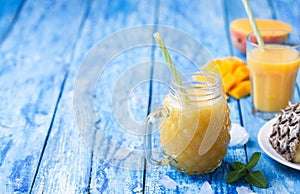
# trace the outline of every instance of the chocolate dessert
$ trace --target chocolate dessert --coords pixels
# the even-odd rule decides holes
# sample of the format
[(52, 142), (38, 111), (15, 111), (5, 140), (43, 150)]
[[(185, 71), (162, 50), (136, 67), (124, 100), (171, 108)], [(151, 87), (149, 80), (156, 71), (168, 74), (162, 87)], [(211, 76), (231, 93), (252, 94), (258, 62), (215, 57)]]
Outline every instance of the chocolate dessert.
[(282, 114), (281, 114), (273, 125), (273, 129), (271, 134), (269, 138), (269, 141), (273, 148), (288, 161), (295, 163), (300, 163), (300, 102), (296, 102), (298, 103), (289, 103), (289, 104), (283, 111), (282, 109)]

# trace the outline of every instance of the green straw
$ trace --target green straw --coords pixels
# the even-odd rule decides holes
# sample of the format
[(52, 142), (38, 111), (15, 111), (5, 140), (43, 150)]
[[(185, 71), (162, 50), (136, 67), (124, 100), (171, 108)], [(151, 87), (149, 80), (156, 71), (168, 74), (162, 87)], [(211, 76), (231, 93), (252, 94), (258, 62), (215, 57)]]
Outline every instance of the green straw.
[(260, 34), (254, 17), (250, 6), (248, 0), (242, 0), (243, 3), (245, 8), (250, 21), (250, 23), (251, 25), (257, 40), (259, 45), (263, 47), (264, 45), (264, 43), (262, 38)]
[(165, 59), (169, 66), (169, 68), (175, 80), (175, 83), (180, 86), (180, 90), (185, 93), (187, 92), (182, 88), (182, 81), (176, 68), (173, 63), (172, 59), (166, 47), (161, 38), (159, 33), (157, 32), (153, 34), (153, 36), (157, 42), (160, 48), (160, 49), (163, 53)]

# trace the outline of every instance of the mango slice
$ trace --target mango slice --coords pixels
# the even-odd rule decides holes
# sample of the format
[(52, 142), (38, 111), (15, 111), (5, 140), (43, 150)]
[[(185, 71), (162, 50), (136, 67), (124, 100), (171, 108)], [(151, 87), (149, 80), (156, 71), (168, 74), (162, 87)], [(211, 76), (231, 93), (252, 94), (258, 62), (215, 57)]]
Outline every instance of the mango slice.
[(235, 85), (237, 81), (237, 79), (233, 76), (231, 74), (227, 74), (222, 78), (223, 80), (225, 91), (230, 91)]
[(236, 87), (229, 91), (229, 95), (237, 99), (239, 99), (248, 95), (249, 95), (250, 89), (250, 81), (248, 80), (244, 81), (243, 81), (239, 83)]
[(246, 66), (241, 66), (235, 70), (233, 74), (233, 75), (237, 80), (237, 82), (240, 82), (245, 80), (249, 80), (250, 76), (250, 72), (248, 67)]
[(221, 76), (225, 92), (231, 96), (237, 99), (243, 98), (244, 97), (250, 94), (250, 74), (249, 69), (246, 65), (244, 61), (236, 57), (226, 57), (222, 59), (216, 59), (212, 61), (205, 66), (204, 65), (203, 69), (217, 73)]

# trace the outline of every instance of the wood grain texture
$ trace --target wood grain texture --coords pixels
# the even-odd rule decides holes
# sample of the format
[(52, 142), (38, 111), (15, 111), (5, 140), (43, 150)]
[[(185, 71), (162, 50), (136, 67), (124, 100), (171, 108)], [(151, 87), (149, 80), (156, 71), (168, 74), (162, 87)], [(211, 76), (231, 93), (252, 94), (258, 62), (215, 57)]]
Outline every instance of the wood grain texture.
[[(83, 64), (85, 58), (95, 46), (102, 43), (125, 28), (154, 23), (181, 30), (209, 51), (209, 55), (201, 55), (202, 49), (183, 55), (179, 52), (193, 50), (194, 44), (183, 44), (180, 38), (166, 32), (163, 37), (167, 43), (177, 49), (170, 51), (179, 70), (183, 72), (196, 71), (202, 64), (195, 64), (191, 62), (234, 55), (245, 60), (245, 55), (238, 51), (230, 42), (229, 23), (235, 19), (246, 16), (241, 0), (192, 1), (172, 0), (139, 1), (135, 0), (103, 1), (89, 0), (83, 1), (77, 0), (70, 2), (66, 0), (37, 1), (33, 0), (22, 1), (18, 0), (4, 2), (0, 0), (0, 159), (0, 193), (181, 193), (199, 193), (203, 184), (208, 181), (215, 193), (236, 193), (236, 188), (241, 186), (250, 187), (243, 180), (231, 185), (225, 183), (230, 163), (236, 161), (246, 162), (253, 152), (262, 151), (257, 143), (257, 134), (261, 126), (266, 122), (251, 114), (251, 98), (247, 97), (241, 100), (229, 99), (228, 104), (231, 110), (231, 122), (243, 124), (250, 134), (250, 139), (245, 147), (230, 147), (222, 165), (215, 172), (201, 176), (190, 176), (180, 173), (170, 166), (157, 167), (144, 163), (143, 148), (143, 121), (149, 111), (160, 108), (163, 99), (168, 90), (167, 86), (170, 74), (159, 49), (153, 46), (152, 32), (164, 29), (158, 26), (148, 26), (148, 31), (142, 36), (146, 45), (126, 48), (138, 33), (133, 31), (129, 36), (119, 36), (109, 45), (102, 46), (98, 55), (105, 53), (110, 60), (106, 63), (102, 63), (104, 58), (95, 56), (95, 65), (101, 65), (102, 70), (93, 94), (87, 94), (93, 99), (93, 108), (97, 114), (98, 119), (92, 122), (93, 129), (88, 129), (88, 139), (80, 130), (74, 110), (74, 84)], [(250, 188), (258, 193), (299, 193), (300, 177), (299, 172), (279, 164), (263, 153), (262, 157), (256, 169), (261, 169), (268, 179), (268, 189)], [(250, 0), (255, 17), (279, 19), (292, 25), (295, 31), (300, 31), (299, 14), (300, 2), (291, 0), (266, 1)], [(83, 112), (78, 115), (86, 118), (89, 113)], [(90, 79), (91, 74), (87, 74), (83, 82)], [(298, 102), (300, 94), (296, 92), (295, 98)], [(119, 49), (120, 53), (109, 55)]]
[[(92, 163), (92, 169), (90, 191), (93, 193), (143, 193), (143, 172), (144, 167), (143, 148), (143, 137), (140, 132), (143, 132), (143, 121), (147, 114), (149, 94), (149, 84), (133, 85), (135, 80), (144, 76), (146, 80), (150, 78), (150, 66), (143, 63), (151, 60), (151, 47), (141, 48), (126, 48), (127, 50), (115, 57), (107, 67), (99, 79), (98, 85), (96, 91), (96, 100), (95, 105), (101, 120), (100, 125), (107, 135), (107, 143), (103, 144), (99, 143), (100, 153), (94, 155)], [(88, 34), (95, 34), (99, 40), (110, 33), (123, 28), (154, 23), (155, 2), (135, 1), (120, 1), (112, 4), (95, 1), (91, 11), (91, 20), (95, 18), (104, 18), (99, 21), (95, 21), (96, 27), (104, 26), (104, 31), (95, 33), (94, 28), (88, 27)], [(126, 119), (132, 119), (136, 120), (138, 124), (136, 129), (127, 129), (126, 124), (129, 123)], [(128, 89), (133, 86), (138, 86), (132, 88), (130, 97), (125, 91), (114, 91), (121, 84), (126, 84), (122, 90)], [(115, 44), (126, 45), (126, 41), (130, 42), (130, 36), (124, 40), (116, 39)], [(113, 108), (119, 106), (125, 108), (119, 111)], [(152, 41), (151, 33), (145, 42)], [(139, 156), (134, 160), (130, 159), (136, 155)], [(132, 117), (125, 114), (128, 110)], [(106, 148), (105, 152), (101, 151), (101, 147)], [(118, 82), (125, 78), (125, 83)], [(123, 106), (128, 102), (130, 106)], [(103, 16), (110, 15), (107, 19)], [(116, 97), (117, 101), (111, 100)], [(131, 36), (135, 36), (134, 31)], [(102, 12), (98, 11), (101, 8)], [(110, 14), (113, 12), (117, 14)]]
[[(82, 142), (80, 137), (76, 130), (76, 127), (72, 113), (72, 102), (73, 82), (69, 80), (69, 77), (73, 75), (72, 80), (74, 77), (74, 64), (78, 59), (75, 55), (75, 49), (77, 45), (77, 41), (80, 37), (82, 33), (82, 27), (86, 20), (86, 16), (89, 11), (90, 1), (85, 1), (81, 2), (72, 2), (69, 6), (74, 12), (74, 7), (81, 8), (71, 15), (77, 15), (78, 19), (78, 23), (77, 28), (73, 30), (74, 35), (71, 50), (69, 50), (69, 65), (61, 90), (62, 90), (57, 109), (53, 118), (53, 122), (51, 126), (51, 130), (48, 137), (37, 174), (32, 189), (31, 193), (87, 193), (89, 188), (89, 182), (92, 154), (90, 149)], [(64, 15), (64, 13), (62, 13), (56, 17), (60, 17)], [(48, 177), (53, 177), (50, 179), (46, 178)], [(48, 26), (53, 28), (55, 26)], [(53, 2), (56, 4), (59, 2)]]
[(281, 21), (285, 22), (293, 26), (293, 31), (294, 31), (299, 34), (300, 32), (300, 22), (298, 18), (300, 17), (299, 5), (299, 1), (281, 0), (277, 1), (269, 1), (269, 3), (273, 10), (274, 19), (277, 19)]
[(23, 6), (23, 3), (25, 3), (21, 0), (9, 1), (1, 0), (0, 3), (0, 19), (1, 17), (0, 24), (0, 45), (3, 40), (9, 33), (18, 17), (18, 15)]
[[(1, 87), (0, 124), (1, 129), (0, 132), (1, 141), (0, 190), (5, 193), (26, 193), (30, 190), (49, 129), (51, 129), (51, 122), (64, 78), (70, 62), (70, 53), (80, 20), (80, 15), (76, 15), (82, 11), (83, 4), (79, 3), (68, 5), (66, 1), (59, 1), (55, 2), (45, 1), (27, 1), (20, 13), (18, 18), (9, 34), (3, 42), (1, 46), (1, 62), (0, 83)], [(57, 16), (60, 15), (64, 15), (64, 20)], [(53, 27), (48, 27), (50, 23)]]
[[(128, 49), (126, 52), (118, 53), (118, 56), (113, 56), (108, 64), (102, 64), (105, 68), (99, 78), (98, 83), (95, 89), (94, 99), (95, 108), (100, 117), (96, 124), (107, 134), (107, 138), (98, 140), (96, 135), (94, 148), (97, 149), (92, 155), (90, 151), (91, 147), (90, 142), (86, 142), (81, 133), (77, 128), (76, 121), (73, 115), (72, 93), (74, 92), (74, 82), (79, 69), (84, 58), (92, 47), (100, 41), (104, 40), (113, 33), (122, 29), (122, 28), (150, 23), (153, 23), (154, 4), (150, 2), (126, 1), (105, 2), (101, 1), (92, 1), (87, 6), (88, 11), (85, 12), (80, 31), (71, 59), (71, 66), (63, 93), (57, 111), (53, 125), (33, 190), (35, 192), (58, 193), (83, 193), (87, 192), (94, 193), (140, 193), (143, 189), (143, 178), (144, 160), (142, 155), (128, 167), (128, 163), (127, 158), (130, 158), (135, 149), (142, 150), (143, 139), (141, 135), (132, 135), (123, 130), (116, 119), (111, 104), (113, 94), (115, 85), (120, 78), (131, 70), (136, 66), (141, 65), (141, 71), (135, 72), (140, 74), (144, 72), (149, 76), (149, 66), (142, 64), (146, 61), (150, 61), (151, 48)], [(130, 97), (132, 98), (131, 103), (133, 117), (140, 122), (146, 117), (148, 104), (148, 86), (146, 83), (143, 87), (136, 89), (137, 93), (142, 92), (138, 97), (140, 99), (133, 99), (137, 96), (134, 91)], [(123, 44), (131, 40), (123, 40), (117, 39), (112, 43), (118, 46)], [(130, 96), (118, 96), (121, 103), (126, 102)], [(51, 179), (44, 178), (51, 175)], [(98, 60), (101, 60), (100, 55)]]

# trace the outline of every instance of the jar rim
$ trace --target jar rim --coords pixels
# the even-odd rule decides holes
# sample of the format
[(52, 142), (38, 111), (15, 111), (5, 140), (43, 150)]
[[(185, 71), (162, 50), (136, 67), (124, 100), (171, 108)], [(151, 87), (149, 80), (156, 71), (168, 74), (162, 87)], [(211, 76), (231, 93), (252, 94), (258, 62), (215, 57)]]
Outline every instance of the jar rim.
[[(199, 71), (192, 73), (187, 74), (183, 74), (181, 77), (183, 78), (182, 83), (182, 85), (178, 85), (172, 77), (171, 81), (170, 90), (173, 97), (182, 99), (182, 97), (190, 101), (207, 100), (209, 100), (220, 96), (222, 92), (222, 86), (221, 77), (217, 74), (211, 71), (205, 70), (199, 70)], [(203, 80), (199, 79), (202, 78)]]
[[(193, 73), (183, 74), (180, 76), (183, 78), (194, 78), (198, 76), (208, 76), (210, 78), (215, 79), (215, 83), (212, 83), (212, 87), (219, 87), (219, 86), (221, 83), (221, 78), (218, 74), (211, 71), (205, 70), (200, 70), (198, 71)], [(184, 85), (180, 85), (175, 82), (174, 78), (171, 78), (171, 85), (180, 88), (185, 88), (184, 84), (187, 83), (191, 83), (191, 82), (185, 79), (182, 80), (182, 84)], [(195, 80), (190, 80), (193, 82), (201, 82), (194, 79)]]

